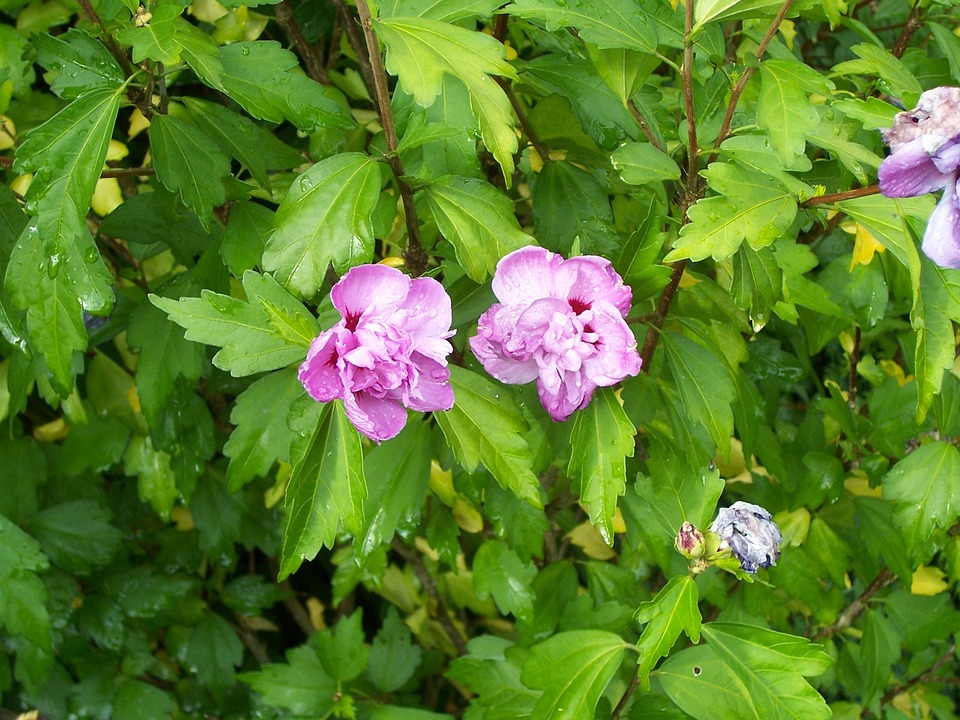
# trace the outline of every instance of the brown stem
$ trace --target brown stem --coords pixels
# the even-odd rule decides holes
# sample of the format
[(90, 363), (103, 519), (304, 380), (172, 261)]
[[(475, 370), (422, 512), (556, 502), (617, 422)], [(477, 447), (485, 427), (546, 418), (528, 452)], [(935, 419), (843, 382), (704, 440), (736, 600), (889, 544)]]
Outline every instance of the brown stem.
[[(934, 679), (935, 673), (942, 667), (953, 659), (956, 654), (956, 644), (952, 644), (948, 649), (930, 668), (908, 680), (904, 683), (893, 688), (884, 694), (880, 701), (881, 707), (890, 703), (898, 695), (921, 683), (927, 682)], [(954, 680), (952, 677), (948, 680)]]
[(922, 25), (922, 21), (917, 15), (920, 10), (919, 5), (919, 0), (917, 0), (911, 9), (900, 35), (896, 41), (891, 52), (895, 57), (901, 58), (913, 34)]
[(246, 618), (242, 614), (235, 612), (234, 614), (238, 624), (233, 626), (233, 628), (239, 638), (248, 649), (260, 665), (265, 665), (271, 662), (266, 646), (257, 636), (255, 632), (250, 628)]
[[(730, 100), (727, 107), (716, 142), (718, 148), (729, 135), (733, 116), (736, 109), (739, 99), (756, 69), (755, 67), (747, 67), (731, 92)], [(775, 36), (780, 26), (792, 4), (794, 0), (786, 0), (768, 29), (766, 34), (755, 52), (755, 59), (761, 60), (769, 44)], [(708, 165), (716, 159), (718, 152), (714, 152), (708, 161)]]
[(611, 720), (618, 720), (622, 712), (630, 699), (640, 684), (640, 678), (638, 674), (635, 674), (628, 685), (616, 707), (614, 709), (611, 715)]
[(636, 105), (632, 99), (628, 99), (627, 104), (627, 108), (633, 118), (644, 133), (651, 145), (662, 151), (666, 151), (657, 140)]
[(505, 14), (497, 14), (495, 17), (494, 27), (492, 31), (492, 36), (503, 44), (506, 37), (508, 26), (509, 16)]
[(684, 259), (672, 265), (673, 271), (669, 282), (660, 297), (656, 311), (650, 321), (641, 352), (642, 370), (649, 374), (652, 357), (658, 343), (661, 330), (676, 292), (686, 264)]
[(294, 13), (292, 8), (287, 0), (283, 0), (275, 6), (275, 16), (277, 22), (293, 43), (304, 64), (308, 76), (317, 82), (326, 85), (330, 83), (324, 64), (316, 47), (307, 41), (295, 19)]
[(395, 178), (400, 192), (408, 235), (408, 240), (404, 255), (406, 265), (414, 276), (419, 276), (427, 269), (428, 258), (422, 245), (412, 190), (404, 179), (406, 174), (400, 157), (397, 153), (398, 140), (390, 102), (387, 75), (380, 53), (378, 39), (372, 27), (372, 19), (367, 0), (355, 0), (371, 66), (374, 83), (373, 90), (378, 106), (388, 151), (387, 160)]
[(366, 86), (372, 93), (375, 86), (374, 74), (362, 35), (357, 28), (357, 19), (350, 11), (343, 0), (333, 0), (339, 11), (344, 22), (344, 27), (351, 45), (357, 57), (361, 72)]
[(519, 120), (522, 130), (526, 135), (530, 143), (545, 163), (549, 160), (548, 151), (539, 139), (535, 131), (529, 122), (524, 109), (507, 79), (495, 76), (495, 80), (505, 93), (513, 108)]
[(820, 630), (811, 639), (813, 643), (831, 637), (850, 626), (866, 608), (870, 600), (881, 590), (894, 582), (895, 578), (893, 573), (888, 567), (884, 567), (867, 588), (848, 606), (843, 610), (835, 623)]
[(156, 171), (151, 167), (135, 167), (131, 168), (113, 168), (102, 170), (100, 178), (117, 178), (133, 176), (137, 176), (154, 175)]
[(132, 76), (135, 72), (133, 67), (128, 59), (114, 39), (107, 31), (101, 18), (89, 0), (77, 0), (86, 17), (90, 23), (99, 27), (109, 51), (121, 66), (126, 77)]
[(867, 187), (857, 188), (851, 190), (814, 197), (807, 200), (801, 203), (801, 207), (806, 207), (837, 202), (850, 199), (878, 194), (880, 193), (879, 185), (872, 185)]
[(438, 619), (459, 655), (466, 655), (468, 651), (464, 638), (456, 628), (450, 618), (449, 613), (437, 587), (436, 583), (417, 552), (408, 547), (395, 537), (390, 547), (409, 564), (419, 579), (425, 591), (435, 604)]
[(860, 326), (856, 326), (855, 331), (854, 344), (850, 355), (849, 364), (849, 382), (847, 403), (851, 411), (855, 411), (858, 388), (857, 383), (857, 366), (859, 359), (861, 349), (862, 333)]
[(685, 223), (688, 209), (696, 202), (698, 180), (698, 156), (699, 152), (693, 91), (694, 42), (692, 36), (692, 32), (694, 21), (694, 0), (688, 0), (685, 4), (685, 27), (683, 64), (681, 71), (688, 140), (687, 144), (688, 162), (685, 195), (683, 211)]

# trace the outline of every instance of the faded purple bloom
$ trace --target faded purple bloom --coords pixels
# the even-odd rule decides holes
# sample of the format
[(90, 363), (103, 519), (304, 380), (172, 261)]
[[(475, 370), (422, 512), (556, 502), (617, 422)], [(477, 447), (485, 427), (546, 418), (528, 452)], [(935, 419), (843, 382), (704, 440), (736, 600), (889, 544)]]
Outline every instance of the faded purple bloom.
[(499, 260), (492, 285), (499, 302), (490, 307), (479, 319), (477, 334), (469, 340), (473, 352), (490, 374), (506, 384), (524, 384), (536, 379), (541, 401), (553, 420), (562, 421), (588, 404), (596, 387), (612, 385), (639, 372), (641, 363), (634, 336), (624, 319), (630, 309), (632, 293), (606, 259), (594, 256), (583, 256), (567, 259), (541, 248), (530, 246), (515, 251)]
[(727, 508), (721, 508), (710, 529), (720, 537), (720, 548), (728, 547), (739, 561), (742, 569), (749, 573), (755, 573), (759, 567), (769, 567), (776, 564), (780, 554), (781, 533), (769, 512), (760, 506), (739, 501)]
[(937, 264), (944, 267), (960, 269), (960, 199), (958, 195), (958, 182), (960, 178), (960, 87), (941, 87), (922, 93), (916, 109), (896, 114), (892, 128), (883, 131), (884, 141), (890, 146), (892, 154), (883, 161), (879, 170), (880, 191), (887, 197), (913, 197), (945, 188), (943, 196), (928, 222), (922, 244), (923, 252)]
[(703, 535), (691, 522), (684, 522), (681, 527), (675, 539), (675, 546), (678, 551), (686, 557), (690, 559), (695, 559), (700, 557), (703, 553), (705, 549), (705, 540)]
[(447, 339), (455, 333), (450, 330), (452, 302), (440, 283), (430, 278), (411, 279), (395, 268), (377, 264), (352, 268), (331, 290), (332, 303), (343, 317), (334, 327), (321, 333), (313, 342), (306, 359), (299, 369), (299, 379), (311, 396), (320, 403), (342, 398), (349, 419), (361, 433), (378, 442), (394, 437), (402, 430), (406, 420), (406, 408), (418, 411), (450, 410), (454, 401), (446, 358), (453, 348)]

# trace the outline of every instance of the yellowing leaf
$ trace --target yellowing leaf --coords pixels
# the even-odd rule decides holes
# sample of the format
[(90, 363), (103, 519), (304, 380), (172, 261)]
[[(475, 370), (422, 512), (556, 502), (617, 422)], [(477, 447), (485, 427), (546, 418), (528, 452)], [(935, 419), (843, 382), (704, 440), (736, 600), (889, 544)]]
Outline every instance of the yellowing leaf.
[(859, 223), (856, 223), (856, 228), (855, 243), (850, 265), (851, 272), (857, 264), (868, 265), (872, 260), (876, 252), (884, 252), (886, 249), (874, 236), (867, 228)]
[(92, 199), (91, 206), (94, 212), (103, 217), (109, 214), (123, 202), (123, 195), (117, 178), (104, 178), (99, 180), (95, 188), (94, 194)]
[(593, 559), (601, 561), (605, 561), (616, 557), (616, 553), (605, 542), (599, 530), (588, 521), (577, 526), (564, 537), (571, 539), (572, 543), (583, 550), (584, 554)]
[(914, 379), (913, 375), (906, 375), (903, 368), (899, 364), (894, 361), (889, 359), (885, 359), (880, 361), (879, 365), (886, 374), (896, 379), (899, 387), (903, 387)]
[(915, 595), (930, 596), (936, 595), (944, 591), (948, 588), (948, 584), (945, 580), (945, 573), (938, 568), (934, 567), (928, 567), (920, 565), (913, 575), (911, 589), (911, 593)]
[(185, 532), (192, 530), (196, 527), (191, 513), (188, 508), (181, 506), (177, 506), (170, 511), (170, 518), (176, 525), (178, 531)]
[(774, 520), (780, 528), (783, 536), (783, 541), (785, 545), (794, 546), (802, 545), (806, 540), (810, 525), (811, 519), (810, 513), (804, 506), (794, 511), (778, 513), (774, 518)]
[(457, 525), (466, 532), (474, 534), (482, 531), (484, 526), (483, 518), (477, 509), (470, 504), (461, 496), (457, 496), (454, 502), (452, 510), (454, 519)]
[(847, 491), (855, 496), (862, 496), (879, 498), (882, 497), (882, 487), (870, 487), (870, 482), (868, 477), (861, 471), (854, 471), (854, 474), (848, 477), (844, 481), (844, 486)]
[(33, 434), (34, 438), (39, 442), (52, 442), (64, 439), (69, 431), (69, 426), (66, 425), (64, 418), (62, 417), (39, 426), (34, 429)]

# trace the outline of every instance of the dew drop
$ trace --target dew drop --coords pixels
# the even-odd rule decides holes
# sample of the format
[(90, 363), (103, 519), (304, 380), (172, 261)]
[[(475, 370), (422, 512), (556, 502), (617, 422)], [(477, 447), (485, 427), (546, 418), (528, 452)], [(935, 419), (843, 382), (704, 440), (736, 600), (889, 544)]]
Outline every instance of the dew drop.
[(309, 177), (305, 176), (301, 176), (299, 179), (299, 185), (302, 192), (307, 192), (312, 189), (313, 185), (312, 181)]
[(242, 55), (247, 56), (249, 56), (250, 52), (250, 50), (249, 46), (245, 45), (241, 47), (241, 49)]
[(49, 265), (47, 267), (47, 274), (50, 279), (55, 279), (59, 272), (62, 258), (59, 254), (55, 254), (50, 257)]
[(100, 258), (100, 254), (96, 246), (88, 248), (85, 254), (85, 258), (86, 262), (90, 263), (94, 263)]

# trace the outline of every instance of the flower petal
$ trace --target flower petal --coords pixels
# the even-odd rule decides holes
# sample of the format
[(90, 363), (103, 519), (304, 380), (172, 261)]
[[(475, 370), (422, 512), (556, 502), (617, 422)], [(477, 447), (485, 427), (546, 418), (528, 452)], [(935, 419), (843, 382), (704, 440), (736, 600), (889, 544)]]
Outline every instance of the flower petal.
[(940, 266), (947, 268), (960, 269), (960, 197), (958, 197), (958, 183), (954, 181), (945, 193), (929, 219), (922, 243), (922, 250), (930, 259)]
[(939, 171), (945, 173), (954, 173), (960, 166), (960, 142), (955, 139), (944, 144), (936, 153), (931, 156), (932, 161)]
[(301, 365), (298, 372), (299, 380), (311, 397), (320, 402), (328, 402), (343, 395), (344, 385), (337, 363), (338, 356), (335, 346), (339, 325), (320, 334), (312, 343), (306, 359)]
[(949, 182), (950, 176), (938, 170), (932, 159), (923, 148), (921, 137), (903, 145), (881, 163), (878, 174), (881, 192), (888, 197), (911, 197), (928, 193), (942, 188)]
[(579, 300), (589, 308), (600, 299), (610, 301), (625, 317), (629, 311), (632, 303), (632, 290), (624, 285), (620, 277), (613, 268), (609, 260), (596, 256), (579, 256), (564, 261), (556, 280), (556, 286), (562, 297)]
[(492, 285), (494, 293), (501, 302), (508, 305), (524, 305), (544, 297), (558, 297), (554, 289), (554, 276), (563, 261), (562, 257), (543, 248), (532, 246), (527, 246), (507, 254), (498, 262)]
[(572, 413), (588, 404), (597, 385), (595, 385), (579, 373), (562, 373), (558, 390), (552, 391), (541, 375), (537, 382), (538, 394), (543, 405), (553, 420), (559, 422), (567, 420)]
[(413, 410), (426, 412), (450, 410), (453, 406), (454, 400), (454, 394), (449, 380), (450, 372), (448, 368), (427, 357), (413, 357), (414, 362), (419, 372), (419, 376), (415, 386), (411, 388), (409, 396), (405, 401), (406, 406)]
[(379, 398), (367, 393), (348, 393), (344, 399), (347, 417), (361, 433), (378, 443), (396, 436), (404, 427), (407, 417), (407, 413), (401, 404), (393, 399)]
[(489, 375), (506, 384), (524, 384), (535, 379), (539, 373), (537, 363), (528, 355), (508, 355), (502, 345), (504, 339), (510, 336), (515, 327), (518, 314), (516, 309), (495, 304), (484, 313), (478, 321), (477, 334), (469, 339), (471, 349)]
[(411, 286), (410, 278), (397, 269), (382, 264), (368, 264), (351, 268), (331, 289), (331, 298), (334, 305), (344, 317), (375, 316), (388, 317), (406, 298)]
[(641, 367), (641, 359), (637, 350), (636, 338), (630, 328), (621, 316), (614, 314), (615, 308), (599, 305), (593, 315), (592, 326), (602, 340), (596, 344), (600, 351), (585, 361), (584, 372), (590, 381), (601, 387), (613, 385), (629, 376), (637, 376)]
[(432, 358), (438, 362), (445, 363), (445, 358), (452, 350), (452, 346), (445, 340), (456, 333), (450, 330), (452, 314), (450, 297), (439, 282), (432, 278), (417, 278), (412, 281), (408, 295), (400, 308), (400, 327), (416, 340), (414, 344), (417, 351)]

